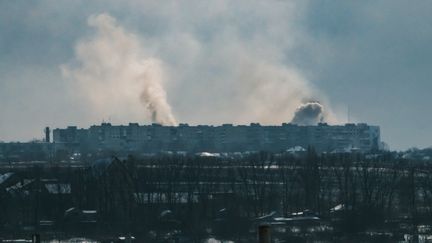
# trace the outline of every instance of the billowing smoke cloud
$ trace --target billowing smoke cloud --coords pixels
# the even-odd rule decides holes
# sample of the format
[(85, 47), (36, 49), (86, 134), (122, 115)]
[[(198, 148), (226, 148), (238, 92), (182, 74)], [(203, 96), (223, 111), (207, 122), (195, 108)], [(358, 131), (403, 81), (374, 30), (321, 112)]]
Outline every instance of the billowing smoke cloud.
[(142, 33), (145, 37), (145, 46), (154, 46), (158, 56), (164, 61), (169, 68), (167, 75), (171, 77), (167, 89), (180, 121), (195, 124), (219, 124), (223, 123), (246, 124), (257, 122), (264, 124), (279, 124), (291, 121), (297, 108), (306, 100), (320, 100), (328, 113), (326, 121), (333, 123), (337, 120), (324, 96), (308, 79), (296, 64), (295, 48), (305, 39), (297, 24), (297, 13), (302, 10), (302, 4), (286, 1), (278, 2), (271, 5), (255, 1), (251, 4), (234, 1), (215, 1), (203, 2), (197, 1), (193, 4), (195, 11), (191, 11), (189, 7), (181, 4), (157, 5), (142, 3), (137, 4), (145, 13), (152, 12), (159, 17), (162, 13), (164, 30), (156, 33)]
[[(303, 37), (291, 22), (295, 22), (294, 13), (298, 11), (299, 5), (288, 3), (280, 3), (280, 8), (273, 7), (257, 2), (253, 5), (241, 5), (233, 8), (225, 2), (214, 1), (212, 7), (198, 1), (193, 6), (207, 11), (193, 11), (193, 17), (189, 16), (190, 10), (181, 4), (151, 4), (135, 2), (134, 9), (143, 9), (142, 15), (146, 16), (150, 23), (141, 23), (135, 28), (140, 35), (131, 34), (117, 24), (115, 19), (107, 14), (90, 16), (88, 23), (97, 30), (94, 35), (80, 41), (76, 48), (77, 67), (70, 64), (63, 68), (65, 76), (74, 81), (76, 88), (84, 100), (91, 100), (93, 114), (85, 115), (90, 124), (103, 118), (110, 118), (119, 123), (145, 120), (140, 106), (145, 105), (147, 119), (164, 124), (177, 124), (167, 100), (166, 89), (179, 121), (195, 124), (219, 124), (224, 123), (247, 124), (251, 122), (259, 122), (263, 124), (280, 124), (292, 120), (297, 108), (303, 104), (304, 100), (320, 100), (322, 105), (326, 107), (326, 122), (337, 122), (324, 96), (308, 81), (290, 58), (291, 51)], [(250, 11), (255, 17), (245, 20), (244, 15), (248, 16)], [(154, 29), (154, 23), (159, 23), (158, 28)]]
[(322, 105), (318, 102), (314, 101), (312, 102), (308, 102), (301, 105), (296, 109), (294, 116), (291, 122), (291, 123), (301, 125), (316, 125), (321, 122), (325, 121), (324, 109), (323, 105)]
[[(94, 28), (96, 32), (88, 38), (80, 41), (75, 48), (76, 66), (71, 64), (62, 66), (63, 75), (72, 81), (72, 89), (83, 99), (87, 100), (90, 104), (90, 111), (95, 119), (112, 119), (117, 122), (142, 121), (146, 118), (165, 125), (175, 125), (176, 121), (171, 111), (163, 85), (164, 78), (161, 60), (153, 57), (147, 56), (138, 38), (117, 24), (116, 19), (107, 14), (101, 14), (88, 17), (88, 25)], [(146, 107), (144, 113), (142, 106)]]

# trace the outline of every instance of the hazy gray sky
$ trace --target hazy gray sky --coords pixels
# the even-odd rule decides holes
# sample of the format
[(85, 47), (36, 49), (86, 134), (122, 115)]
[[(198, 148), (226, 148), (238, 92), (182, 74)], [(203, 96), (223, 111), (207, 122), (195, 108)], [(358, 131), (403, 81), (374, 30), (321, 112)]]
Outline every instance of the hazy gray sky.
[[(88, 126), (105, 120), (120, 123), (134, 122), (149, 123), (149, 117), (138, 96), (142, 91), (138, 88), (149, 82), (136, 83), (137, 77), (156, 77), (166, 92), (166, 98), (177, 121), (195, 124), (246, 123), (257, 121), (268, 124), (278, 124), (290, 121), (297, 106), (308, 100), (319, 100), (324, 104), (330, 122), (345, 122), (348, 108), (351, 121), (364, 122), (381, 126), (383, 139), (394, 149), (402, 149), (414, 146), (427, 147), (432, 145), (432, 115), (430, 111), (432, 84), (432, 1), (375, 0), (371, 1), (322, 0), (274, 1), (79, 1), (45, 0), (41, 1), (3, 0), (0, 5), (0, 141), (23, 141), (42, 136), (42, 127)], [(158, 72), (139, 71), (150, 61), (157, 64)]]

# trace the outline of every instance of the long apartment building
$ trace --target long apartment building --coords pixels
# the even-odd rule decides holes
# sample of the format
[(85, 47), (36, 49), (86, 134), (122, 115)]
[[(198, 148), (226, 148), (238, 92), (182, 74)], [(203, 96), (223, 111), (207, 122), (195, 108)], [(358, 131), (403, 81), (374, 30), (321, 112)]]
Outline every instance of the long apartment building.
[(257, 151), (285, 151), (295, 147), (301, 147), (306, 148), (311, 146), (320, 152), (330, 152), (357, 151), (364, 152), (379, 149), (381, 144), (380, 133), (380, 128), (362, 123), (357, 124), (331, 125), (323, 123), (313, 126), (301, 126), (287, 123), (277, 126), (266, 126), (255, 123), (248, 125), (238, 125), (226, 124), (219, 126), (200, 125), (194, 126), (183, 124), (176, 126), (163, 126), (158, 124), (146, 125), (140, 125), (134, 122), (127, 125), (113, 125), (109, 123), (103, 123), (99, 125), (94, 125), (87, 129), (70, 126), (65, 129), (53, 129), (53, 144), (57, 148), (73, 149), (79, 151), (96, 151), (107, 150), (118, 151), (147, 152), (151, 153), (165, 151), (204, 152), (234, 152)]

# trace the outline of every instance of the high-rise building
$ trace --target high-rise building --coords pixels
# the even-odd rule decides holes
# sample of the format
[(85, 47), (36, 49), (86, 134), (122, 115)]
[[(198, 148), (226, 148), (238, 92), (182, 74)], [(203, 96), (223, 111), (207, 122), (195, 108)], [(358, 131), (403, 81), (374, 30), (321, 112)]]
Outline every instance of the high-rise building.
[(133, 151), (144, 152), (176, 151), (195, 152), (234, 152), (257, 151), (285, 151), (294, 147), (301, 147), (305, 148), (312, 146), (319, 152), (335, 152), (354, 151), (365, 152), (380, 149), (381, 142), (380, 135), (380, 128), (362, 123), (358, 124), (330, 125), (323, 123), (316, 126), (301, 126), (285, 123), (279, 126), (265, 126), (255, 123), (248, 125), (240, 125), (224, 124), (220, 126), (213, 126), (205, 125), (191, 126), (187, 124), (181, 124), (177, 126), (163, 126), (158, 124), (146, 125), (140, 125), (134, 122), (127, 125), (112, 125), (107, 122), (100, 125), (94, 125), (87, 129), (79, 129), (75, 126), (71, 126), (64, 129), (53, 129), (53, 141), (56, 147), (91, 150)]

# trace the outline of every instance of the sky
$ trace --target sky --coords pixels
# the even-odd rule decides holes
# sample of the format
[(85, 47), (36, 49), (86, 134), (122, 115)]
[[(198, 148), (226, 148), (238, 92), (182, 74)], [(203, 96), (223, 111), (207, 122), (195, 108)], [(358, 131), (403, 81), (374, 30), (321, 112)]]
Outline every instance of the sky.
[(154, 119), (167, 124), (220, 124), (224, 123), (245, 124), (256, 122), (264, 124), (278, 124), (291, 121), (297, 108), (306, 102), (318, 101), (323, 105), (327, 122), (334, 124), (349, 122), (364, 122), (380, 126), (383, 140), (396, 150), (418, 147), (432, 147), (432, 113), (430, 108), (432, 85), (432, 1), (377, 0), (373, 1), (320, 0), (274, 1), (140, 1), (136, 0), (114, 1), (18, 0), (12, 1), (0, 0), (0, 141), (25, 141), (42, 137), (44, 126), (53, 128), (74, 125), (85, 127), (107, 121), (117, 124), (133, 122), (148, 124)]

